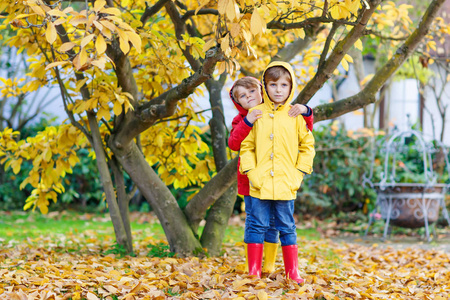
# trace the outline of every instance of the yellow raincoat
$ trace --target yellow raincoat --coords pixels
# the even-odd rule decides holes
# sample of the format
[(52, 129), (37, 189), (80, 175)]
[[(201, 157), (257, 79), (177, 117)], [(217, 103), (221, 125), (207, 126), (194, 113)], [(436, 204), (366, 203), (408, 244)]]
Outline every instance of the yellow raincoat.
[[(240, 155), (240, 173), (247, 173), (250, 183), (250, 196), (264, 200), (294, 200), (303, 179), (303, 172), (308, 174), (312, 172), (313, 159), (315, 155), (313, 134), (306, 128), (306, 123), (301, 115), (294, 118), (287, 115), (294, 96), (295, 86), (293, 82), (290, 94), (285, 104), (278, 106), (276, 110), (273, 102), (269, 99), (264, 84), (263, 89), (264, 102), (248, 111), (259, 109), (263, 112), (261, 118), (257, 120), (249, 134), (241, 144)], [(290, 64), (283, 62), (272, 62), (266, 69), (277, 65), (285, 68), (291, 73), (291, 78), (296, 79)]]

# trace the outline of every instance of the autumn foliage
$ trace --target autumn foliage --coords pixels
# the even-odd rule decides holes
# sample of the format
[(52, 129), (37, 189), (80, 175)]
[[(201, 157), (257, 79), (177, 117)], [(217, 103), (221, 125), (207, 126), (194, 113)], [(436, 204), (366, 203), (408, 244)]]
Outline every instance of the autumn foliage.
[[(433, 0), (414, 30), (408, 12), (410, 5), (374, 0), (260, 2), (251, 0), (186, 1), (99, 0), (95, 1), (7, 0), (0, 4), (2, 23), (0, 29), (9, 36), (4, 42), (6, 46), (16, 48), (30, 63), (26, 84), (20, 87), (19, 81), (2, 79), (2, 94), (15, 98), (18, 88), (29, 93), (50, 85), (58, 87), (67, 118), (60, 127), (51, 127), (33, 137), (21, 141), (16, 131), (8, 128), (1, 133), (0, 162), (18, 174), (24, 161), (32, 162), (33, 170), (21, 186), (32, 185), (33, 191), (23, 207), (47, 213), (50, 201), (57, 201), (59, 194), (65, 192), (61, 182), (78, 161), (75, 151), (81, 147), (88, 148), (95, 159), (118, 242), (132, 252), (132, 236), (129, 223), (128, 204), (133, 193), (139, 189), (155, 211), (175, 252), (190, 254), (204, 247), (218, 254), (225, 227), (236, 198), (231, 171), (236, 172), (236, 168), (226, 168), (232, 155), (226, 150), (226, 137), (220, 93), (225, 83), (243, 74), (256, 75), (272, 60), (285, 60), (296, 66), (299, 95), (295, 102), (307, 103), (332, 75), (347, 70), (354, 59), (348, 51), (353, 48), (360, 52), (365, 50), (365, 37), (386, 37), (392, 48), (388, 62), (362, 83), (363, 90), (350, 98), (324, 104), (315, 108), (316, 121), (333, 118), (375, 102), (377, 92), (418, 46), (427, 49), (435, 48), (434, 40), (425, 36), (444, 0)], [(213, 118), (209, 124), (212, 138), (210, 146), (200, 136), (207, 129), (203, 113), (195, 104), (199, 97), (209, 97)], [(197, 192), (183, 212), (167, 186), (178, 188), (195, 187)], [(198, 227), (208, 208), (212, 209), (203, 234), (199, 239)], [(124, 180), (125, 172), (131, 179), (133, 186), (126, 186)], [(439, 28), (443, 37), (449, 29)]]

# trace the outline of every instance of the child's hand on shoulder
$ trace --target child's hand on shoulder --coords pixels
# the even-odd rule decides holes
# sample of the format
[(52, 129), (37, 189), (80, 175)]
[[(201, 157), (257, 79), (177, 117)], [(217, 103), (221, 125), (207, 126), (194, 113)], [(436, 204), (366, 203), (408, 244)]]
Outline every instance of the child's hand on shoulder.
[(308, 111), (307, 107), (304, 105), (300, 104), (296, 104), (292, 106), (291, 107), (288, 113), (288, 115), (291, 117), (296, 117), (302, 114), (306, 114)]
[(258, 109), (256, 109), (247, 114), (247, 120), (251, 123), (253, 124), (256, 120), (262, 117), (262, 111)]

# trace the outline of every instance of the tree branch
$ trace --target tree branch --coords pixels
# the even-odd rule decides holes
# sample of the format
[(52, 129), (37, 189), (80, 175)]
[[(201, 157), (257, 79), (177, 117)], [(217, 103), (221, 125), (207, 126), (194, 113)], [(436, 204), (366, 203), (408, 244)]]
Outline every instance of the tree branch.
[(139, 107), (130, 113), (135, 114), (136, 118), (129, 118), (127, 124), (121, 127), (115, 138), (115, 147), (121, 148), (123, 144), (127, 144), (139, 134), (147, 129), (158, 120), (175, 114), (176, 106), (178, 101), (187, 97), (194, 92), (196, 88), (208, 79), (212, 77), (217, 62), (225, 60), (225, 58), (220, 48), (212, 48), (206, 52), (205, 57), (202, 67), (189, 77), (184, 79), (179, 85), (165, 92), (159, 96)]
[[(183, 40), (182, 35), (186, 30), (185, 21), (181, 17), (174, 3), (170, 1), (165, 6), (166, 10), (170, 17), (175, 27), (175, 33), (178, 40), (181, 41)], [(187, 46), (183, 49), (181, 46), (180, 48), (186, 58), (194, 71), (196, 71), (200, 68), (201, 64), (199, 60), (197, 60), (191, 55), (190, 50), (191, 46)]]
[(370, 8), (364, 11), (361, 16), (360, 20), (347, 35), (346, 37), (337, 44), (328, 58), (318, 70), (314, 77), (309, 82), (296, 98), (294, 102), (303, 104), (308, 102), (312, 97), (323, 85), (331, 77), (333, 72), (337, 67), (347, 52), (360, 37), (377, 6), (378, 6), (381, 0), (372, 0)]
[(238, 156), (232, 160), (208, 182), (204, 186), (188, 203), (184, 210), (184, 212), (192, 229), (197, 233), (199, 224), (205, 215), (207, 209), (225, 192), (236, 182), (237, 178), (236, 174), (237, 168)]
[(416, 29), (408, 38), (403, 45), (399, 47), (393, 57), (375, 73), (374, 77), (368, 82), (365, 88), (356, 95), (331, 103), (325, 104), (318, 106), (314, 109), (314, 117), (316, 122), (319, 121), (334, 118), (363, 107), (376, 101), (375, 96), (378, 91), (386, 82), (398, 69), (411, 54), (428, 32), (433, 21), (437, 16), (439, 10), (445, 1), (446, 0), (434, 0), (429, 5), (421, 21)]
[(186, 12), (181, 18), (182, 21), (184, 22), (189, 18), (192, 16), (197, 15), (219, 15), (218, 10), (214, 9), (201, 9), (196, 13), (195, 14), (195, 10), (191, 10), (187, 11)]
[(152, 6), (151, 7), (147, 6), (140, 20), (142, 24), (143, 27), (148, 20), (148, 19), (154, 15), (162, 9), (166, 3), (170, 1), (171, 0), (160, 0)]
[[(300, 22), (288, 23), (282, 22), (277, 20), (273, 20), (268, 23), (267, 24), (267, 28), (270, 29), (288, 30), (295, 29), (304, 28), (310, 25), (312, 25), (324, 23), (331, 23), (335, 24), (355, 26), (358, 25), (358, 22), (352, 22), (344, 20), (338, 20), (331, 18), (325, 17), (321, 16), (323, 17), (317, 17), (309, 18), (305, 20)], [(378, 0), (379, 3), (382, 0)]]

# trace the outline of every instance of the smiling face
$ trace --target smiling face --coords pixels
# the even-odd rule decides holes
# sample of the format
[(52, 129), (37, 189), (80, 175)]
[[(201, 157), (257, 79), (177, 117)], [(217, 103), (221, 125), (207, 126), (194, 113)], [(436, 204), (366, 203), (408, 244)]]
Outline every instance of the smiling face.
[(233, 94), (236, 101), (238, 103), (245, 109), (248, 110), (258, 105), (262, 102), (262, 96), (261, 91), (259, 86), (252, 86), (248, 88), (243, 86), (236, 86), (233, 90)]
[(270, 99), (275, 105), (276, 107), (281, 104), (284, 104), (288, 98), (290, 94), (291, 90), (291, 83), (290, 76), (284, 75), (282, 76), (276, 80), (268, 80), (266, 83), (266, 90), (268, 95)]

